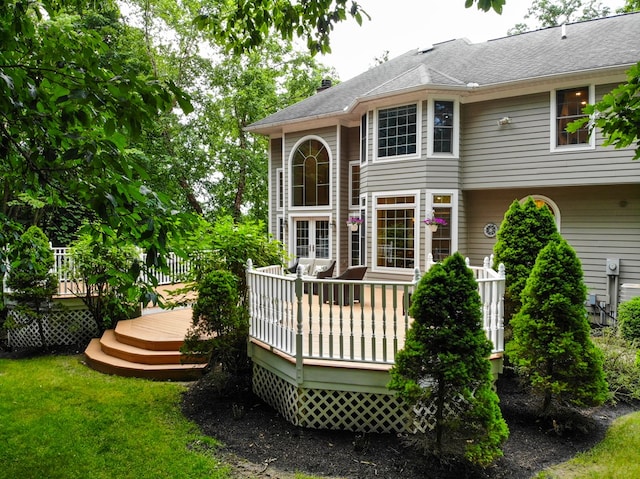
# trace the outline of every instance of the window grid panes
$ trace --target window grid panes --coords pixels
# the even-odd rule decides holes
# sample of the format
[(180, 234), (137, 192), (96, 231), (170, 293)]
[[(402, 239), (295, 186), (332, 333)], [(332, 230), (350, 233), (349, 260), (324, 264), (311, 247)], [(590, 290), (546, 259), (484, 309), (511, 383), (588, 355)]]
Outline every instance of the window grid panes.
[(368, 134), (367, 127), (368, 123), (367, 118), (367, 113), (361, 117), (360, 138), (360, 160), (362, 164), (366, 163), (367, 159), (367, 138)]
[(556, 91), (556, 120), (557, 146), (584, 144), (589, 144), (589, 138), (588, 125), (584, 126), (574, 133), (569, 133), (566, 129), (567, 125), (575, 120), (586, 116), (582, 111), (589, 101), (589, 87), (581, 87), (572, 89), (560, 90)]
[(312, 139), (301, 144), (297, 149), (293, 157), (292, 172), (292, 184), (293, 206), (324, 206), (329, 205), (329, 199), (330, 167), (328, 151), (320, 141)]
[(329, 221), (324, 220), (320, 220), (315, 222), (315, 258), (329, 258)]
[(450, 194), (433, 194), (432, 199), (433, 213), (434, 217), (441, 218), (446, 221), (447, 225), (439, 225), (437, 231), (431, 233), (431, 252), (434, 261), (439, 262), (452, 254), (452, 209), (451, 207), (453, 199)]
[(378, 111), (378, 141), (377, 156), (381, 158), (415, 154), (417, 150), (417, 104), (412, 104), (399, 107), (385, 109)]
[(350, 206), (359, 206), (360, 192), (360, 166), (357, 164), (352, 164), (350, 172), (351, 176), (350, 187)]
[(376, 199), (378, 205), (376, 230), (377, 238), (377, 252), (376, 265), (380, 267), (408, 269), (415, 267), (415, 197), (409, 197), (389, 197)]
[(434, 153), (453, 153), (453, 139), (454, 117), (454, 103), (451, 101), (434, 101), (434, 130), (433, 149)]

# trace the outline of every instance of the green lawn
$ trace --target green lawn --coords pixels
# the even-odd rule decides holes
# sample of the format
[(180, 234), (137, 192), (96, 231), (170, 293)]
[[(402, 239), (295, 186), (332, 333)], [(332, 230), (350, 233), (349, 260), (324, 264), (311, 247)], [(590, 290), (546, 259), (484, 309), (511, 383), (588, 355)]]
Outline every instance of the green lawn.
[(550, 468), (537, 476), (540, 478), (579, 479), (619, 479), (640, 478), (640, 463), (639, 459), (640, 443), (640, 411), (617, 419), (607, 433), (605, 439), (591, 450), (579, 455), (567, 462)]
[(199, 433), (196, 427), (182, 416), (179, 406), (180, 394), (184, 387), (178, 384), (108, 376), (96, 372), (83, 365), (81, 356), (57, 356), (20, 360), (0, 360), (0, 474), (0, 478), (40, 479), (145, 478), (193, 478), (221, 479), (229, 477), (229, 468), (215, 458), (215, 441)]
[[(184, 418), (179, 409), (180, 393), (185, 389), (182, 385), (103, 375), (83, 366), (81, 356), (55, 356), (20, 360), (0, 360), (0, 478), (40, 479), (149, 478), (222, 479), (230, 477), (230, 468), (216, 458), (216, 441), (198, 432), (197, 427)], [(590, 451), (568, 462), (549, 469), (537, 476), (541, 478), (574, 478), (623, 479), (640, 476), (640, 412), (617, 419), (604, 441)], [(312, 477), (296, 473), (296, 479), (304, 479)]]

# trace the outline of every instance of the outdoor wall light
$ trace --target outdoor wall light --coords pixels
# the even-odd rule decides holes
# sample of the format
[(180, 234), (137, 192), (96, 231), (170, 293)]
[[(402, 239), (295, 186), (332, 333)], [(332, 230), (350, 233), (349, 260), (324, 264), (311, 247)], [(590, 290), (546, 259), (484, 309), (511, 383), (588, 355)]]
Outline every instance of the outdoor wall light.
[(505, 116), (497, 121), (497, 123), (499, 126), (503, 126), (509, 124), (511, 124), (512, 120), (511, 117)]

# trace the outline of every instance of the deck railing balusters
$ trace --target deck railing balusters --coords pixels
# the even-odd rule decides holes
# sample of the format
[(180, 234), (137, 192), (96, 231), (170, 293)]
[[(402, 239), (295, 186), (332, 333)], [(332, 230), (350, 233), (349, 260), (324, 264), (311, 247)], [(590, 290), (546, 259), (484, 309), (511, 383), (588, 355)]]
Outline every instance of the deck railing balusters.
[(371, 360), (375, 362), (377, 361), (376, 348), (376, 303), (375, 299), (376, 295), (375, 290), (375, 286), (370, 287), (371, 297), (371, 321), (370, 323), (372, 327), (371, 330), (371, 349), (372, 347), (371, 356)]
[[(397, 353), (403, 346), (404, 338), (411, 323), (409, 312), (411, 305), (411, 297), (420, 278), (418, 271), (411, 282), (390, 282), (365, 280), (340, 282), (333, 279), (314, 280), (300, 275), (285, 275), (280, 267), (248, 269), (250, 292), (251, 335), (277, 349), (296, 357), (296, 364), (300, 358), (309, 358), (392, 364)], [(488, 269), (473, 268), (478, 284), (478, 289), (482, 303), (483, 324), (487, 337), (492, 341), (494, 353), (503, 351), (502, 297), (504, 292), (504, 275)], [(353, 297), (359, 297), (359, 310), (355, 305), (358, 300), (350, 301)]]

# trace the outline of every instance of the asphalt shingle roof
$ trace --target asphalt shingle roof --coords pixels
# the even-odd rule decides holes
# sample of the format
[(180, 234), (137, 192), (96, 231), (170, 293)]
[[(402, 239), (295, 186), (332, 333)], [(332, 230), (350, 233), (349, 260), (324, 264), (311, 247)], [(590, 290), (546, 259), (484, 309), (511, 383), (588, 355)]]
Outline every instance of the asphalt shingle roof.
[(566, 38), (561, 38), (562, 27), (554, 27), (474, 44), (462, 38), (437, 44), (428, 50), (412, 50), (302, 101), (275, 113), (251, 125), (249, 130), (259, 130), (265, 127), (289, 123), (310, 118), (342, 114), (352, 108), (356, 102), (422, 87), (461, 87), (474, 82), (481, 87), (528, 80), (551, 76), (631, 65), (640, 61), (640, 13), (633, 13), (566, 25)]

